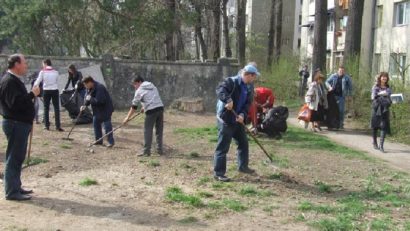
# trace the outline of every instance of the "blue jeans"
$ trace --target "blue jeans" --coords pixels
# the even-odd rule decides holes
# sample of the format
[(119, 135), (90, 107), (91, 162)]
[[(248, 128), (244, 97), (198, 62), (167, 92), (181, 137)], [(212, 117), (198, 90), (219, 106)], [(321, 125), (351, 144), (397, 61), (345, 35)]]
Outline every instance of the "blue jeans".
[(21, 173), (23, 162), (24, 162), (27, 150), (27, 145), (29, 134), (32, 128), (31, 124), (10, 120), (4, 119), (2, 123), (2, 127), (8, 141), (6, 153), (6, 160), (4, 174), (4, 180), (5, 194), (6, 198), (20, 192), (22, 183), (21, 182)]
[(226, 168), (227, 160), (226, 156), (229, 150), (230, 145), (232, 138), (233, 138), (238, 146), (237, 149), (237, 153), (238, 169), (240, 170), (248, 168), (249, 156), (249, 146), (247, 136), (244, 129), (243, 125), (237, 123), (230, 125), (224, 124), (218, 121), (218, 140), (216, 149), (214, 157), (214, 176), (224, 176), (226, 172)]
[(343, 96), (335, 96), (336, 100), (337, 105), (338, 103), (339, 114), (339, 118), (340, 122), (339, 127), (342, 128), (344, 127), (344, 122), (345, 106), (345, 97)]
[[(94, 133), (95, 135), (95, 140), (97, 140), (101, 138), (102, 136), (102, 126), (103, 124), (104, 128), (106, 134), (112, 131), (112, 127), (111, 118), (105, 121), (101, 121), (96, 119), (95, 115), (93, 118)], [(114, 140), (112, 132), (109, 136), (108, 134), (108, 143), (114, 145)], [(102, 141), (97, 144), (103, 144), (103, 141)]]

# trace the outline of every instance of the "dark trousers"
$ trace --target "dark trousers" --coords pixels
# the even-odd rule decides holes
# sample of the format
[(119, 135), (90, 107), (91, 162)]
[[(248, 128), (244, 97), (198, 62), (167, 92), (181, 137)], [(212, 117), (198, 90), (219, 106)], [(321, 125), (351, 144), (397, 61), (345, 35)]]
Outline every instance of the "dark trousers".
[(21, 172), (27, 149), (27, 144), (30, 131), (33, 125), (16, 121), (4, 119), (2, 124), (3, 130), (7, 138), (8, 143), (6, 153), (6, 160), (4, 174), (4, 180), (5, 194), (6, 198), (20, 192), (22, 183), (21, 182)]
[[(101, 138), (102, 136), (102, 126), (103, 124), (104, 128), (106, 134), (112, 131), (112, 127), (111, 118), (105, 121), (103, 121), (96, 119), (95, 115), (93, 118), (94, 133), (95, 135), (95, 140), (97, 140)], [(114, 138), (112, 132), (109, 136), (108, 134), (108, 143), (114, 145)], [(102, 141), (98, 143), (103, 145), (103, 141)]]
[(50, 101), (52, 101), (54, 109), (55, 119), (55, 124), (56, 128), (60, 128), (61, 127), (60, 120), (59, 98), (59, 91), (57, 90), (44, 90), (44, 96), (43, 94), (44, 104), (44, 117), (45, 127), (50, 127), (49, 114)]
[(146, 112), (144, 124), (144, 146), (143, 153), (146, 154), (150, 154), (151, 152), (152, 139), (154, 126), (155, 126), (155, 133), (157, 146), (157, 150), (158, 154), (162, 154), (163, 150), (163, 110), (161, 109), (162, 110), (157, 110), (154, 112)]
[(224, 176), (226, 172), (226, 168), (227, 160), (226, 156), (229, 150), (232, 138), (233, 138), (238, 146), (237, 149), (237, 153), (238, 169), (240, 170), (248, 168), (249, 156), (249, 146), (247, 136), (243, 125), (236, 123), (232, 125), (223, 124), (222, 122), (218, 121), (218, 141), (214, 157), (214, 175), (219, 176)]

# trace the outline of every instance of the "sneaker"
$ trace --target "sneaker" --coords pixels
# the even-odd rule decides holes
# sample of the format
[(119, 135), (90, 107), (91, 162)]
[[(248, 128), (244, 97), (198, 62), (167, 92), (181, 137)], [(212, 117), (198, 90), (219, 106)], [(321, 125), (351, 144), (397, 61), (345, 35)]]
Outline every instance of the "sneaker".
[(243, 169), (239, 169), (238, 171), (242, 173), (248, 174), (252, 174), (255, 173), (255, 170), (249, 168), (245, 168)]
[(115, 145), (113, 144), (109, 144), (105, 146), (108, 148), (111, 148)]
[(227, 182), (231, 181), (231, 179), (225, 176), (216, 176), (215, 174), (214, 178), (215, 180), (223, 182)]
[(50, 127), (44, 127), (43, 130), (47, 130), (48, 132), (49, 128)]
[(56, 130), (60, 132), (64, 132), (65, 130), (61, 128), (56, 128)]

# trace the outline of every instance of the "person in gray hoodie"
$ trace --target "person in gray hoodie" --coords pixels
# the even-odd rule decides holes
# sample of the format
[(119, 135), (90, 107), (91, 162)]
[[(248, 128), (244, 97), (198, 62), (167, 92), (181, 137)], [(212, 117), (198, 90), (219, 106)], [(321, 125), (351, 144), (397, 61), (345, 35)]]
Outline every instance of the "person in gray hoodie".
[(134, 78), (132, 83), (136, 91), (134, 97), (132, 101), (132, 105), (130, 109), (126, 118), (124, 119), (123, 124), (126, 124), (138, 108), (138, 106), (141, 102), (142, 107), (140, 111), (141, 113), (145, 112), (144, 131), (144, 145), (143, 152), (137, 155), (140, 156), (151, 156), (151, 149), (153, 130), (155, 124), (155, 132), (157, 144), (157, 153), (162, 156), (163, 152), (163, 116), (164, 106), (160, 97), (157, 89), (153, 83), (144, 80), (141, 76), (136, 76), (138, 77)]

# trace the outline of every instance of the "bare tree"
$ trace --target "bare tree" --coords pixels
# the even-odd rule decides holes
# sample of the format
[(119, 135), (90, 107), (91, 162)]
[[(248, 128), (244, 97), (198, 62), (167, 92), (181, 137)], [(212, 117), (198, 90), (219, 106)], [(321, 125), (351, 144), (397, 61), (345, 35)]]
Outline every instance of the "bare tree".
[(283, 4), (283, 0), (276, 0), (275, 11), (275, 51), (274, 58), (275, 56), (275, 61), (278, 62), (281, 53), (282, 37), (282, 20)]
[(275, 10), (276, 0), (271, 0), (270, 19), (270, 23), (268, 37), (268, 50), (267, 61), (267, 65), (269, 68), (270, 69), (272, 65), (273, 59), (274, 44), (275, 38)]
[(406, 65), (405, 63), (401, 63), (399, 58), (400, 56), (398, 52), (395, 52), (390, 55), (392, 59), (395, 63), (395, 65), (402, 81), (403, 85), (405, 85), (406, 81), (406, 75), (409, 68), (410, 68), (410, 64)]
[[(174, 43), (174, 30), (173, 28), (169, 28), (166, 34), (164, 44), (165, 42), (166, 50), (166, 60), (176, 61), (176, 49)], [(170, 12), (172, 22), (173, 21), (175, 21), (176, 8), (176, 4), (175, 0), (165, 0), (165, 2)]]
[(223, 24), (223, 35), (224, 39), (225, 53), (226, 57), (232, 57), (232, 51), (230, 45), (229, 31), (228, 22), (229, 20), (227, 14), (227, 4), (229, 0), (222, 0), (221, 5), (222, 14)]
[(221, 10), (220, 8), (221, 4), (221, 0), (211, 0), (209, 5), (210, 5), (212, 12), (212, 19), (211, 48), (213, 60), (216, 61), (220, 56), (220, 32), (221, 20), (220, 22), (221, 14)]
[(345, 41), (344, 56), (344, 61), (352, 57), (360, 55), (361, 40), (362, 20), (364, 5), (364, 0), (350, 0), (349, 4), (348, 15), (348, 19), (347, 24)]
[(313, 69), (319, 68), (322, 70), (326, 70), (326, 53), (327, 19), (327, 0), (315, 0), (315, 13), (314, 36), (314, 41), (313, 50), (312, 65)]
[(204, 60), (208, 59), (207, 47), (202, 31), (202, 11), (203, 7), (202, 3), (199, 2), (195, 0), (191, 0), (191, 4), (193, 5), (196, 15), (195, 30), (196, 43), (199, 43), (199, 47), (201, 51), (200, 53), (202, 54), (202, 60)]
[(237, 0), (237, 19), (236, 23), (237, 39), (238, 60), (241, 66), (244, 66), (246, 62), (245, 58), (246, 48), (246, 0)]

